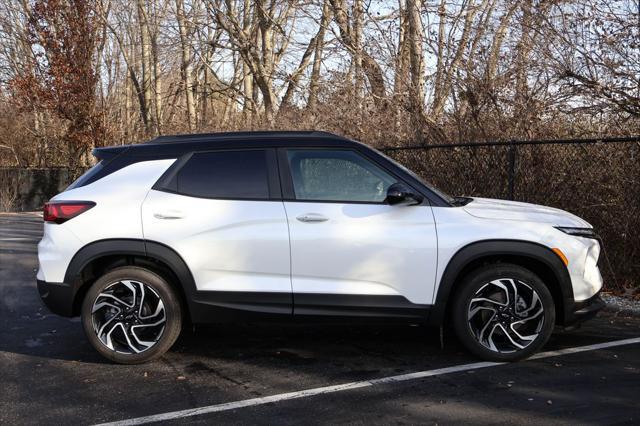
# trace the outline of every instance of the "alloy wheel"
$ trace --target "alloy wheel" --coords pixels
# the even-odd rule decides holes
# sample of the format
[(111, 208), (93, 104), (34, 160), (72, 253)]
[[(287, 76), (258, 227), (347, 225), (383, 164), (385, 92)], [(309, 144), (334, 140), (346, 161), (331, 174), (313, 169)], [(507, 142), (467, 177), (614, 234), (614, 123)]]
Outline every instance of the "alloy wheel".
[(161, 339), (167, 319), (164, 304), (158, 293), (148, 285), (136, 280), (121, 280), (106, 286), (97, 296), (92, 307), (92, 319), (93, 329), (102, 344), (113, 351), (124, 354), (138, 354), (151, 348)]
[(513, 353), (526, 348), (539, 336), (545, 322), (544, 307), (539, 295), (531, 286), (520, 280), (512, 278), (501, 278), (486, 283), (475, 293), (468, 306), (467, 318), (470, 329), (478, 342), (487, 349), (502, 354)]

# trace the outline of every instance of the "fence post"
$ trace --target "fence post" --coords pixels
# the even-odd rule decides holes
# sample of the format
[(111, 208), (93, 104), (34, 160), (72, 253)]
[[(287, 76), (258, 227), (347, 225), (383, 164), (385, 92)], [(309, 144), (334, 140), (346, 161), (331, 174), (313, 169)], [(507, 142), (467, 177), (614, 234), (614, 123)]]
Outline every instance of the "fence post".
[(508, 200), (515, 200), (515, 173), (516, 153), (517, 155), (516, 148), (517, 148), (513, 141), (510, 141), (508, 151)]

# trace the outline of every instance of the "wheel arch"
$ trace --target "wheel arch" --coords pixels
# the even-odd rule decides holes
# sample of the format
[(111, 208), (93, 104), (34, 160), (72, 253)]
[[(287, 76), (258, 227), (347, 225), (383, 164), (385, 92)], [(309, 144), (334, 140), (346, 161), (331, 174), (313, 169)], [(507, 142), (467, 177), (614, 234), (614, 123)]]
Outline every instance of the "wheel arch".
[(510, 263), (518, 265), (530, 270), (538, 275), (548, 287), (553, 297), (556, 308), (556, 322), (562, 324), (568, 315), (567, 309), (573, 304), (573, 291), (569, 273), (565, 265), (551, 249), (543, 245), (527, 241), (513, 240), (487, 240), (472, 243), (460, 249), (449, 261), (444, 271), (438, 287), (434, 305), (429, 317), (429, 322), (433, 325), (442, 325), (446, 319), (457, 287), (466, 275), (482, 265), (494, 263)]
[(120, 266), (127, 266), (132, 265), (144, 267), (162, 275), (175, 289), (189, 317), (193, 318), (192, 305), (192, 295), (195, 290), (195, 283), (189, 268), (179, 254), (172, 249), (160, 243), (150, 241), (134, 239), (110, 239), (92, 242), (83, 247), (75, 254), (66, 270), (64, 282), (70, 285), (73, 290), (72, 315), (78, 315), (85, 294), (96, 279), (107, 271)]

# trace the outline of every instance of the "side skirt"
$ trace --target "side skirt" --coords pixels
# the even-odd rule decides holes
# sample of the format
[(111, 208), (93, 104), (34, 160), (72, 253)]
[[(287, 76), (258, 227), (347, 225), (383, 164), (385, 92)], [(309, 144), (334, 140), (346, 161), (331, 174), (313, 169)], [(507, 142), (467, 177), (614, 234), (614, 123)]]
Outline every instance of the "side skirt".
[(321, 321), (338, 322), (358, 320), (367, 321), (427, 322), (432, 305), (422, 305), (412, 303), (402, 296), (374, 295), (310, 294), (297, 293), (292, 295), (288, 293), (197, 291), (191, 305), (196, 307), (195, 323), (214, 323), (247, 320), (303, 321)]
[(265, 319), (286, 319), (293, 315), (292, 293), (258, 292), (208, 291), (196, 291), (189, 303), (193, 323), (209, 323), (232, 322), (244, 320)]

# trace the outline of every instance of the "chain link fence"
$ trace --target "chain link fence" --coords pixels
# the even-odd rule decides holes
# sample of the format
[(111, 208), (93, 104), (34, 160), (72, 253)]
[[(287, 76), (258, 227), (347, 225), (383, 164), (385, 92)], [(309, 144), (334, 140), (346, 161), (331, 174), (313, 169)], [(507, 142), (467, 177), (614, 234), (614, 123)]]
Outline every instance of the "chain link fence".
[(574, 213), (591, 223), (603, 240), (607, 258), (603, 258), (600, 264), (608, 289), (620, 290), (640, 287), (640, 137), (541, 141), (520, 141), (382, 148), (385, 153), (414, 171), (438, 188), (452, 195), (463, 195), (514, 200), (552, 206)]
[[(590, 222), (602, 238), (609, 263), (604, 257), (600, 264), (608, 289), (621, 291), (626, 288), (640, 289), (640, 141), (640, 137), (569, 140), (489, 142), (485, 143), (394, 147), (381, 148), (385, 153), (419, 174), (428, 182), (450, 194), (517, 200), (556, 207), (574, 213)], [(39, 209), (43, 202), (63, 189), (70, 181), (67, 169), (0, 169), (0, 210), (28, 210)]]

